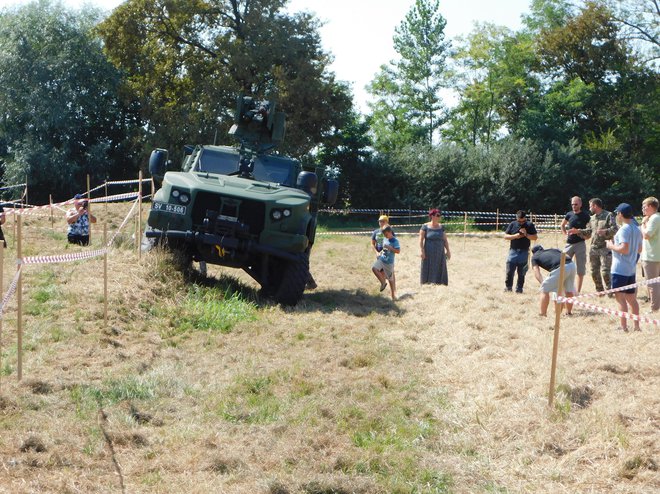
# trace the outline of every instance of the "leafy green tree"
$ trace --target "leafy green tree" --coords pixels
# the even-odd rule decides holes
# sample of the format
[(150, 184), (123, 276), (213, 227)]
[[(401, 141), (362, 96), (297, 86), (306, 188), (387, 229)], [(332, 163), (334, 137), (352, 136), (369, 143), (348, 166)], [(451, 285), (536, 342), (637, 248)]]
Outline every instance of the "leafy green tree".
[(228, 140), (226, 132), (229, 128), (236, 96), (241, 93), (260, 97), (275, 96), (279, 107), (287, 113), (287, 137), (280, 150), (298, 156), (305, 155), (345, 122), (351, 107), (350, 93), (345, 84), (338, 82), (328, 68), (331, 59), (321, 48), (317, 21), (307, 13), (289, 14), (283, 11), (285, 0), (128, 0), (117, 8), (98, 28), (105, 42), (108, 56), (125, 74), (127, 95), (138, 102), (151, 145), (178, 147), (187, 142), (195, 143)]
[(437, 0), (417, 0), (404, 19), (396, 29), (393, 40), (395, 50), (400, 58), (386, 66), (381, 67), (381, 71), (369, 87), (370, 92), (376, 96), (377, 101), (372, 107), (371, 123), (375, 136), (375, 144), (385, 143), (384, 147), (376, 149), (387, 151), (394, 148), (402, 138), (406, 142), (417, 142), (420, 137), (430, 146), (433, 142), (433, 135), (444, 120), (443, 106), (438, 92), (443, 85), (448, 45), (444, 38), (445, 20), (439, 12), (439, 4)]
[(504, 38), (510, 33), (507, 29), (490, 24), (482, 24), (477, 26), (459, 46), (454, 55), (459, 69), (456, 79), (459, 101), (451, 113), (447, 128), (443, 133), (447, 137), (456, 142), (473, 145), (483, 143), (487, 146), (496, 139), (502, 123), (498, 109), (501, 100), (504, 78), (500, 76), (499, 61), (503, 59)]
[(0, 157), (3, 162), (4, 182), (18, 183), (28, 179), (31, 201), (47, 201), (49, 192), (61, 198), (83, 189), (87, 172), (97, 182), (109, 175), (128, 168), (131, 161), (130, 134), (133, 119), (130, 111), (121, 105), (118, 97), (119, 73), (104, 57), (100, 40), (90, 33), (100, 15), (92, 10), (75, 12), (45, 0), (0, 12), (0, 112), (3, 116), (0, 126)]
[(336, 177), (340, 180), (341, 187), (338, 202), (345, 206), (355, 206), (376, 203), (368, 201), (376, 200), (378, 191), (365, 181), (365, 171), (373, 165), (374, 159), (371, 147), (371, 141), (368, 124), (361, 116), (353, 112), (349, 121), (343, 128), (335, 130), (331, 145), (324, 145), (320, 147), (317, 158), (319, 164), (326, 167)]

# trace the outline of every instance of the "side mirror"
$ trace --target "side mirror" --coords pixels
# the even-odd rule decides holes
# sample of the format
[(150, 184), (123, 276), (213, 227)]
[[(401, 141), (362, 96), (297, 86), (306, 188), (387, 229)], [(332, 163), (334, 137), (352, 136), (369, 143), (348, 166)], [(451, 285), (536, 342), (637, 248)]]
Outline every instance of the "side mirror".
[(317, 192), (318, 182), (318, 178), (316, 173), (307, 171), (301, 171), (298, 175), (296, 183), (296, 187), (306, 192), (311, 196), (315, 196)]
[(153, 178), (158, 181), (162, 181), (164, 177), (167, 167), (168, 155), (168, 151), (164, 149), (156, 149), (151, 152), (149, 163), (149, 171)]
[(327, 205), (330, 206), (334, 205), (338, 198), (339, 186), (338, 181), (333, 179), (324, 180), (323, 194), (322, 198), (322, 202)]

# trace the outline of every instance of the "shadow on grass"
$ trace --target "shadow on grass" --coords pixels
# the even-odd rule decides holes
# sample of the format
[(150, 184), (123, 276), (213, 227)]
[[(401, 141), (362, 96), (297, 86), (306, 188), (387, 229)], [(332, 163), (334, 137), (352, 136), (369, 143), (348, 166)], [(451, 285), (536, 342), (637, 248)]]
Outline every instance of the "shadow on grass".
[[(306, 291), (301, 302), (291, 309), (302, 312), (313, 312), (318, 311), (329, 313), (338, 310), (357, 317), (365, 317), (373, 313), (388, 313), (398, 315), (402, 315), (406, 312), (386, 295), (369, 294), (363, 289), (354, 289), (328, 290), (316, 289), (312, 291)], [(252, 302), (259, 308), (279, 305), (271, 298), (265, 297), (258, 288), (251, 287), (233, 276), (224, 274), (218, 276), (205, 276), (196, 269), (192, 269), (186, 273), (185, 279), (188, 284), (201, 286), (219, 290), (230, 295), (236, 293), (244, 299)], [(403, 294), (398, 300), (402, 300), (411, 296), (410, 294)]]
[(320, 290), (318, 289), (312, 292), (306, 292), (302, 303), (297, 306), (297, 310), (310, 312), (314, 311), (331, 312), (338, 310), (357, 317), (365, 317), (373, 313), (388, 313), (401, 315), (406, 312), (388, 297), (381, 295), (373, 295), (368, 293), (362, 289)]
[(202, 274), (197, 270), (193, 269), (186, 273), (185, 280), (189, 285), (196, 285), (221, 291), (228, 295), (237, 294), (244, 299), (252, 302), (260, 307), (268, 304), (259, 294), (259, 290), (249, 286), (233, 276), (223, 274), (218, 277), (212, 276), (206, 276)]

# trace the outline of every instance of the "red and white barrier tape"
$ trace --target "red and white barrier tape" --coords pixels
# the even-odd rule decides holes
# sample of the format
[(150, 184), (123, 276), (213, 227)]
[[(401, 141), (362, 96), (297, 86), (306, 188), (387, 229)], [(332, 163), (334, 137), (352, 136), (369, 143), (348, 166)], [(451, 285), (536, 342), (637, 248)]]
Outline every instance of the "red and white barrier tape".
[[(133, 180), (113, 181), (109, 181), (104, 184), (111, 185), (120, 185), (135, 184), (140, 183), (139, 179), (131, 179)], [(144, 184), (144, 182), (149, 182), (152, 180), (149, 178), (144, 178), (141, 180)]]
[(126, 224), (130, 218), (133, 214), (136, 207), (138, 204), (138, 200), (134, 201), (133, 205), (127, 214), (125, 218), (118, 228), (107, 243), (105, 247), (110, 247), (121, 230)]
[(103, 255), (108, 251), (107, 247), (98, 250), (56, 255), (46, 256), (29, 256), (18, 260), (19, 263), (24, 264), (42, 264), (57, 263), (70, 262), (87, 259)]
[(646, 280), (614, 289), (610, 289), (599, 292), (584, 294), (577, 295), (572, 298), (593, 298), (602, 296), (607, 294), (614, 293), (627, 290), (633, 288), (659, 283), (660, 283), (660, 277), (650, 279)]
[(2, 319), (4, 312), (5, 308), (15, 291), (17, 286), (18, 281), (22, 267), (19, 266), (13, 279), (9, 286), (7, 291), (0, 303), (0, 320)]
[(126, 193), (96, 198), (91, 199), (90, 202), (94, 203), (103, 202), (108, 202), (121, 200), (126, 199), (132, 199), (138, 197), (139, 193), (137, 192), (129, 192), (131, 193)]
[(63, 254), (46, 256), (29, 256), (17, 260), (18, 264), (44, 264), (70, 262), (88, 259), (100, 256), (106, 254), (120, 231), (126, 224), (133, 214), (138, 203), (136, 200), (120, 226), (115, 232), (104, 248), (99, 249), (92, 251), (79, 252), (67, 254)]
[[(9, 214), (13, 213), (16, 214), (20, 214), (24, 216), (39, 215), (38, 211), (51, 208), (50, 204), (38, 206), (24, 204), (22, 205), (27, 207), (20, 208), (15, 208), (4, 211)], [(138, 192), (131, 192), (127, 193), (117, 194), (109, 196), (105, 196), (91, 199), (90, 202), (96, 203), (100, 203), (130, 199), (136, 198), (139, 194)], [(77, 199), (69, 199), (69, 200), (57, 203), (53, 203), (52, 207), (55, 208), (66, 211), (60, 206), (73, 204)]]
[(28, 185), (25, 183), (21, 184), (19, 184), (6, 186), (0, 187), (0, 191), (7, 190), (15, 188), (24, 187), (25, 187)]
[(572, 297), (554, 296), (555, 300), (559, 303), (567, 303), (586, 308), (590, 310), (616, 316), (623, 317), (627, 319), (635, 320), (655, 325), (660, 327), (660, 320), (628, 313), (617, 310), (602, 307), (580, 301)]

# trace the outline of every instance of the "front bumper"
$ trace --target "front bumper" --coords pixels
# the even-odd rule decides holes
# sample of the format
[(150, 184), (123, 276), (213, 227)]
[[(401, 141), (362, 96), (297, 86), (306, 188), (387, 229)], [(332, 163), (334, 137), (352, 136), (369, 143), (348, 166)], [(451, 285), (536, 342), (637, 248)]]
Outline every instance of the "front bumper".
[(231, 252), (238, 252), (248, 254), (265, 254), (288, 260), (295, 261), (300, 258), (300, 254), (290, 252), (274, 247), (268, 245), (264, 245), (249, 239), (242, 239), (230, 236), (201, 232), (169, 230), (149, 230), (145, 233), (147, 238), (164, 239), (181, 241), (202, 247), (215, 246), (221, 249)]

